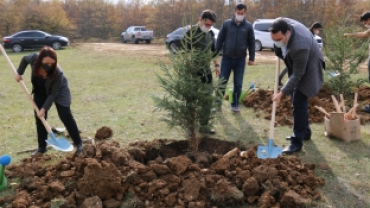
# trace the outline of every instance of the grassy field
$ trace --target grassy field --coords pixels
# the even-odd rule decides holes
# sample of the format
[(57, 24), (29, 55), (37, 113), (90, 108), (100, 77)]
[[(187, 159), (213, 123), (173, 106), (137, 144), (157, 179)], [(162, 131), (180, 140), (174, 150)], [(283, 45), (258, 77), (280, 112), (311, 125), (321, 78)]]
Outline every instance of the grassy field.
[[(130, 44), (125, 47), (141, 47), (136, 50), (116, 49), (97, 49), (94, 44), (82, 44), (58, 51), (58, 60), (68, 80), (72, 93), (72, 110), (83, 137), (94, 137), (96, 130), (104, 125), (112, 128), (114, 132), (113, 139), (125, 145), (131, 142), (142, 140), (152, 140), (157, 138), (184, 139), (184, 131), (175, 128), (170, 129), (163, 123), (159, 121), (164, 112), (152, 113), (155, 109), (151, 97), (153, 95), (160, 95), (164, 93), (155, 79), (155, 73), (161, 73), (159, 63), (161, 61), (169, 64), (164, 48), (160, 51), (145, 51), (145, 44), (134, 45)], [(348, 144), (324, 136), (324, 124), (311, 124), (313, 132), (312, 140), (305, 142), (304, 148), (299, 156), (305, 162), (327, 165), (327, 168), (316, 168), (317, 176), (325, 178), (327, 182), (326, 186), (319, 188), (324, 197), (319, 207), (336, 208), (362, 207), (366, 208), (370, 207), (370, 128), (362, 127), (361, 140)], [(0, 62), (1, 89), (0, 94), (1, 103), (0, 108), (0, 156), (7, 153), (13, 157), (13, 163), (17, 163), (22, 158), (29, 157), (30, 153), (17, 154), (18, 151), (37, 148), (37, 141), (32, 107), (18, 84), (14, 81), (12, 73), (5, 60), (2, 56)], [(240, 141), (247, 145), (260, 144), (266, 144), (268, 137), (269, 121), (256, 117), (252, 109), (242, 108), (239, 115), (232, 114), (229, 109), (229, 105), (225, 102), (215, 126), (217, 134), (213, 137), (233, 141)], [(248, 88), (251, 82), (255, 82), (256, 87), (264, 89), (273, 87), (275, 64), (259, 63), (257, 57), (255, 66), (247, 66), (244, 79), (244, 89)], [(284, 146), (289, 143), (284, 138), (291, 134), (291, 127), (276, 127), (275, 132), (275, 144)], [(51, 126), (62, 127), (54, 106), (50, 109), (48, 122)], [(23, 56), (35, 51), (28, 51), (16, 54), (9, 51), (9, 55), (16, 68)], [(26, 69), (24, 80), (30, 91), (30, 68)], [(52, 149), (49, 153), (62, 157), (69, 153), (57, 152)], [(368, 75), (364, 71), (360, 76)]]

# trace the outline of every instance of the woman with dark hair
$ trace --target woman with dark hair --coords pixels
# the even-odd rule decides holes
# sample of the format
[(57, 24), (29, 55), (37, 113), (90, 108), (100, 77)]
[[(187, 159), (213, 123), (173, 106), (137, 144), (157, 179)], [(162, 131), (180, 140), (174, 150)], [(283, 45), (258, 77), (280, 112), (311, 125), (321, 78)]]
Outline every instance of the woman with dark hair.
[(322, 29), (322, 25), (318, 22), (316, 22), (311, 26), (310, 30), (313, 35), (318, 35)]
[(39, 118), (43, 117), (47, 120), (47, 112), (50, 108), (53, 102), (54, 102), (60, 119), (63, 123), (77, 148), (76, 154), (81, 154), (83, 145), (79, 132), (78, 128), (70, 109), (71, 101), (71, 95), (67, 80), (57, 62), (57, 57), (56, 53), (52, 48), (45, 46), (40, 50), (39, 54), (36, 53), (24, 56), (19, 65), (15, 78), (18, 83), (21, 80), (25, 70), (30, 63), (32, 70), (31, 76), (33, 100), (39, 109), (39, 113), (35, 112), (35, 116), (38, 140), (38, 148), (32, 155), (32, 156), (38, 153), (44, 153), (48, 150), (46, 148), (47, 144), (46, 141), (48, 134), (43, 124)]

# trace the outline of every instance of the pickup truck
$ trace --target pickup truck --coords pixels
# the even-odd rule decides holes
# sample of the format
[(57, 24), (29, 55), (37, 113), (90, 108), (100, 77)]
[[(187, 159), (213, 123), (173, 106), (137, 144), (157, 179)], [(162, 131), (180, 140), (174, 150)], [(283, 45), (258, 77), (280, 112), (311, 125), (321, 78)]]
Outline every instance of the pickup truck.
[(154, 38), (154, 33), (153, 31), (149, 31), (143, 26), (131, 26), (121, 33), (121, 39), (122, 43), (132, 42), (136, 44), (137, 44), (142, 41), (144, 41), (148, 44), (150, 44), (152, 39)]

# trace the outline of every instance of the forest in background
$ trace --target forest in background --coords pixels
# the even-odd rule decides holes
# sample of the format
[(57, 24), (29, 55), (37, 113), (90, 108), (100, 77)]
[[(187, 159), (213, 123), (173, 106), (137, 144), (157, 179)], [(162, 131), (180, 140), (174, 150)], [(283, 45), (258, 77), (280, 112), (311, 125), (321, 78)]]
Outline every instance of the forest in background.
[[(163, 38), (170, 32), (183, 25), (196, 23), (198, 15), (205, 9), (210, 9), (216, 12), (217, 18), (216, 28), (220, 28), (223, 21), (233, 16), (236, 0), (214, 0), (120, 0), (116, 1), (108, 0), (50, 0), (46, 1), (40, 0), (0, 0), (0, 38), (18, 31), (35, 29), (66, 36), (73, 40), (90, 38), (109, 39), (119, 38), (122, 31), (132, 25), (145, 25), (147, 29), (154, 30), (155, 38)], [(248, 8), (246, 17), (249, 22), (253, 23), (256, 19), (267, 18), (274, 18), (282, 16), (298, 20), (308, 27), (315, 21), (321, 22), (326, 29), (336, 24), (360, 25), (359, 16), (364, 12), (370, 10), (370, 0), (243, 0)]]

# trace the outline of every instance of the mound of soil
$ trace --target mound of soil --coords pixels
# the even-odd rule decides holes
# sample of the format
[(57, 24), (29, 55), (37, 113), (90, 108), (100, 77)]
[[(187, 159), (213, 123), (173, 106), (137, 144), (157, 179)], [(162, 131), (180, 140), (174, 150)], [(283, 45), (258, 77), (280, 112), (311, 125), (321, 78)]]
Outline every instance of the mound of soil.
[(213, 139), (203, 139), (199, 146), (199, 152), (192, 152), (188, 150), (189, 145), (187, 141), (155, 140), (151, 142), (135, 142), (125, 149), (120, 148), (119, 143), (103, 140), (95, 145), (89, 144), (84, 146), (82, 155), (77, 157), (72, 155), (60, 160), (54, 164), (50, 165), (50, 161), (55, 159), (48, 155), (32, 158), (26, 158), (18, 165), (10, 165), (6, 167), (6, 176), (10, 178), (20, 178), (20, 183), (12, 186), (16, 193), (5, 197), (0, 197), (0, 206), (16, 208), (47, 208), (51, 207), (72, 208), (78, 207), (111, 208), (121, 207), (154, 208), (220, 208), (238, 204), (256, 204), (261, 208), (275, 207), (298, 208), (316, 204), (322, 198), (316, 188), (325, 184), (325, 180), (315, 177), (315, 164), (303, 164), (298, 157), (282, 157), (264, 160), (256, 157), (256, 146), (246, 150), (235, 143)]
[[(273, 94), (273, 90), (266, 90), (261, 89), (249, 94), (244, 98), (243, 103), (246, 107), (250, 107), (254, 109), (258, 118), (262, 116), (269, 121), (271, 118), (272, 107), (272, 103), (271, 99)], [(309, 122), (320, 123), (324, 121), (324, 117), (323, 113), (319, 112), (314, 106), (322, 107), (329, 113), (335, 111), (335, 108), (331, 98), (332, 92), (325, 88), (321, 88), (317, 96), (313, 97), (308, 100), (309, 104)], [(291, 96), (284, 96), (277, 107), (276, 112), (276, 125), (293, 125), (293, 108), (291, 98)], [(362, 105), (369, 104), (370, 96), (370, 87), (361, 87), (357, 90), (358, 94), (358, 101), (359, 105), (356, 112), (360, 117), (362, 125), (370, 121), (370, 114), (362, 112), (361, 113)], [(354, 104), (351, 103), (353, 98), (350, 99), (352, 100), (346, 101), (346, 106), (351, 106)]]

